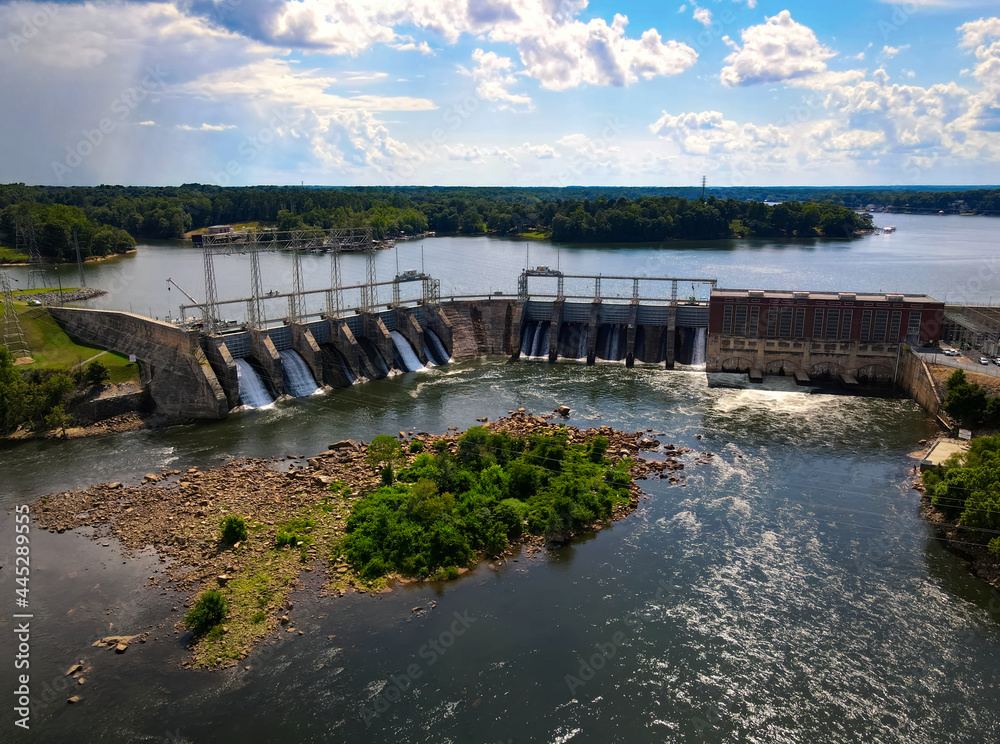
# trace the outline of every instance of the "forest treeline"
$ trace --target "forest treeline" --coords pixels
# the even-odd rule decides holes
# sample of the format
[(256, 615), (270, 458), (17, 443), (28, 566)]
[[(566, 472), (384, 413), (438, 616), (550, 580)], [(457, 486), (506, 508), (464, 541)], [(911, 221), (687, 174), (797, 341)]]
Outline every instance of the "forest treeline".
[(74, 234), (84, 256), (123, 252), (134, 246), (134, 239), (180, 239), (186, 232), (216, 224), (261, 223), (287, 230), (310, 225), (324, 228), (371, 226), (378, 239), (423, 232), (514, 235), (529, 232), (571, 242), (651, 241), (737, 237), (788, 237), (849, 236), (870, 226), (870, 217), (852, 210), (872, 204), (910, 211), (954, 211), (1000, 213), (1000, 190), (940, 191), (780, 188), (736, 188), (711, 190), (703, 201), (699, 189), (643, 187), (344, 187), (288, 187), (268, 186), (227, 188), (192, 183), (176, 187), (49, 187), (0, 184), (0, 242), (10, 250), (24, 246), (17, 238), (18, 214), (22, 225), (29, 224), (41, 254), (52, 261), (75, 259)]

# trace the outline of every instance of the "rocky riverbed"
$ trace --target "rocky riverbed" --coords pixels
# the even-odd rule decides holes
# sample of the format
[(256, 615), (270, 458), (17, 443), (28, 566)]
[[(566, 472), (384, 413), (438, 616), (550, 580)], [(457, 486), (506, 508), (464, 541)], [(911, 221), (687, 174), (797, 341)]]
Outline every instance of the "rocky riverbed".
[[(237, 459), (212, 470), (176, 469), (148, 473), (140, 484), (107, 483), (41, 498), (32, 508), (37, 527), (57, 532), (92, 526), (96, 541), (118, 540), (127, 552), (154, 546), (164, 569), (149, 578), (149, 587), (167, 586), (183, 594), (189, 606), (197, 593), (209, 588), (228, 587), (231, 611), (217, 637), (192, 639), (193, 663), (211, 667), (235, 665), (257, 643), (280, 628), (285, 632), (296, 632), (288, 601), (302, 571), (325, 571), (325, 592), (335, 596), (354, 591), (381, 591), (390, 588), (383, 582), (367, 582), (358, 577), (347, 563), (334, 557), (354, 502), (377, 485), (378, 477), (366, 460), (366, 444), (347, 439), (310, 458), (297, 453), (271, 459)], [(618, 509), (612, 519), (621, 519), (636, 508), (643, 495), (637, 481), (655, 476), (684, 487), (686, 468), (710, 462), (713, 455), (661, 442), (662, 433), (617, 431), (608, 426), (583, 430), (567, 426), (571, 442), (584, 443), (600, 433), (609, 439), (608, 460), (634, 459), (629, 504)], [(520, 436), (559, 425), (558, 414), (530, 415), (522, 409), (484, 426)], [(245, 518), (249, 536), (231, 546), (219, 543), (219, 521), (231, 513)], [(442, 435), (400, 431), (398, 437), (404, 444), (419, 439), (428, 449), (441, 440), (454, 452), (459, 434), (455, 430)], [(304, 537), (296, 544), (275, 549), (277, 532), (299, 529)], [(545, 548), (545, 539), (528, 535), (522, 542), (529, 555)], [(187, 633), (178, 616), (175, 632)]]

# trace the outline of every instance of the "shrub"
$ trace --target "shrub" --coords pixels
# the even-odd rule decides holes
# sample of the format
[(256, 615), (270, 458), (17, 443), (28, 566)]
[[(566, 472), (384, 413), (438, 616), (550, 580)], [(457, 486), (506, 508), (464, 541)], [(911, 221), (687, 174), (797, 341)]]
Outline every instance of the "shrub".
[(85, 378), (90, 385), (95, 386), (103, 384), (110, 378), (110, 374), (106, 366), (98, 360), (93, 360), (87, 365)]
[(202, 634), (218, 624), (224, 619), (228, 610), (228, 602), (220, 590), (209, 590), (200, 597), (186, 615), (185, 624), (188, 628), (197, 634)]
[(423, 452), (425, 449), (425, 445), (423, 441), (419, 440), (412, 440), (409, 445), (409, 452), (415, 454)]
[(609, 444), (609, 440), (604, 435), (597, 435), (592, 440), (589, 452), (589, 460), (593, 463), (601, 463), (608, 448)]
[(221, 536), (223, 543), (231, 545), (246, 540), (248, 534), (245, 522), (243, 518), (237, 515), (228, 515), (220, 521)]

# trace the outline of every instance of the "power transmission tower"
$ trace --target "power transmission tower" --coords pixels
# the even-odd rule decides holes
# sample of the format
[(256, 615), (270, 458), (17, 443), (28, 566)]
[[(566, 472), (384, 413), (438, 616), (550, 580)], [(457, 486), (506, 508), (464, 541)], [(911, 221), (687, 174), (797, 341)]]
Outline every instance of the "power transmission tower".
[(364, 248), (366, 255), (366, 280), (365, 284), (362, 288), (361, 299), (362, 310), (365, 312), (374, 312), (377, 304), (377, 280), (375, 260), (375, 246), (369, 229), (366, 234)]
[(3, 344), (10, 352), (15, 360), (25, 358), (30, 359), (30, 351), (14, 307), (12, 291), (8, 274), (0, 269), (0, 290), (2, 290), (4, 311), (3, 324)]
[(706, 197), (706, 191), (707, 177), (703, 175), (702, 182), (702, 192), (701, 199), (704, 201)]
[(288, 297), (289, 307), (289, 319), (293, 322), (300, 322), (304, 313), (305, 299), (303, 295), (303, 281), (301, 261), (302, 239), (302, 231), (293, 231), (291, 246), (293, 265), (293, 285), (292, 294)]
[(44, 288), (45, 284), (44, 272), (42, 268), (42, 258), (37, 246), (34, 219), (30, 214), (22, 213), (15, 216), (15, 248), (21, 253), (26, 253), (29, 257), (29, 289), (37, 289)]
[(249, 248), (251, 271), (251, 298), (248, 305), (248, 327), (257, 329), (262, 326), (264, 320), (262, 310), (261, 300), (263, 293), (259, 254), (259, 244), (260, 234), (255, 232), (250, 235), (249, 242)]

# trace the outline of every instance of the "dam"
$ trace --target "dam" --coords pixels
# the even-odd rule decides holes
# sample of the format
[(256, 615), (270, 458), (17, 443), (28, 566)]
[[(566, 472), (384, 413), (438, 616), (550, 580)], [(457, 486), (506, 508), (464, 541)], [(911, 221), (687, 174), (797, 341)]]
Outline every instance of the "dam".
[[(911, 346), (934, 344), (942, 337), (943, 303), (923, 295), (719, 289), (715, 278), (573, 274), (541, 265), (521, 271), (515, 295), (498, 292), (441, 296), (440, 281), (421, 270), (400, 271), (389, 281), (377, 281), (374, 244), (369, 229), (256, 233), (202, 236), (206, 300), (180, 306), (180, 322), (171, 323), (120, 311), (54, 307), (49, 310), (71, 338), (135, 357), (141, 364), (143, 384), (158, 414), (169, 420), (220, 419), (236, 409), (266, 407), (273, 402), (448, 364), (452, 360), (501, 355), (512, 362), (653, 365), (666, 369), (689, 366), (709, 372), (741, 372), (757, 382), (767, 375), (789, 375), (802, 385), (823, 378), (850, 386), (865, 382), (900, 385), (935, 415), (939, 404), (926, 368), (909, 350)], [(220, 299), (216, 286), (216, 260), (235, 253), (250, 255), (249, 294)], [(259, 256), (271, 250), (291, 253), (291, 292), (264, 291)], [(321, 289), (304, 289), (302, 254), (329, 253), (330, 285)], [(340, 253), (359, 252), (367, 257), (366, 281), (347, 285), (340, 279)]]
[[(703, 364), (709, 316), (706, 292), (716, 285), (713, 279), (567, 275), (543, 266), (523, 271), (517, 297), (499, 293), (441, 298), (436, 280), (420, 271), (404, 271), (389, 281), (292, 293), (277, 293), (181, 306), (182, 325), (117, 311), (53, 306), (51, 313), (72, 338), (133, 356), (142, 363), (143, 382), (159, 413), (172, 420), (224, 418), (233, 409), (266, 406), (281, 398), (296, 397), (447, 364), (454, 359), (501, 355), (515, 361), (576, 361), (587, 364), (606, 362), (655, 364), (670, 370), (677, 364)], [(234, 306), (249, 307), (248, 322), (236, 325), (220, 320)], [(345, 308), (336, 296), (354, 289), (367, 303)], [(392, 301), (381, 307), (371, 304), (380, 289), (391, 289)], [(310, 312), (310, 296), (327, 300), (322, 310)], [(289, 308), (284, 316), (271, 318), (267, 307)], [(679, 286), (691, 285), (692, 295), (679, 297)]]

